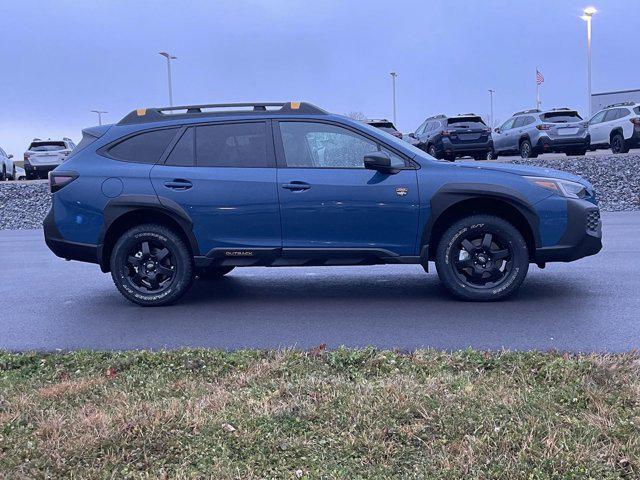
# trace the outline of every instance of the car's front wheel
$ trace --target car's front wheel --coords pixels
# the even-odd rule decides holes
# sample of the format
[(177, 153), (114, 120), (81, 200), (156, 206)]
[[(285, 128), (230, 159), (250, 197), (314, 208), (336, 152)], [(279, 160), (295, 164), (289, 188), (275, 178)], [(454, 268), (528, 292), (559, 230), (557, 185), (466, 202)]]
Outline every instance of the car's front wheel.
[(527, 274), (529, 262), (527, 245), (522, 235), (513, 225), (501, 218), (489, 215), (475, 215), (458, 220), (442, 235), (437, 248), (435, 260), (438, 275), (444, 285), (452, 294), (461, 299), (471, 301), (492, 301), (504, 298), (515, 292), (521, 284)]
[(430, 145), (427, 151), (429, 155), (435, 158), (438, 158), (436, 149), (434, 145)]
[(520, 147), (519, 151), (521, 158), (526, 159), (531, 158), (535, 158), (538, 156), (537, 155), (534, 151), (530, 141), (528, 140), (524, 140), (520, 143)]
[(121, 235), (114, 246), (110, 261), (111, 272), (114, 283), (123, 296), (134, 303), (144, 306), (159, 306), (171, 304), (183, 296), (190, 287), (194, 278), (194, 268), (192, 255), (183, 240), (172, 230), (162, 225), (154, 224), (144, 224), (130, 229)]

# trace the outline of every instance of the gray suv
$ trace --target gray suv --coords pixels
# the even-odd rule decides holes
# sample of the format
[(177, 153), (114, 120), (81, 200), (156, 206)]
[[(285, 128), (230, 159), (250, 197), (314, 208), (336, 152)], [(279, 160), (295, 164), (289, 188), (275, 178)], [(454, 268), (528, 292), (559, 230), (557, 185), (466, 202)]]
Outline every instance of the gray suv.
[(495, 155), (519, 154), (523, 158), (534, 158), (543, 153), (560, 152), (570, 155), (584, 155), (589, 147), (590, 143), (590, 137), (587, 122), (583, 120), (576, 110), (567, 108), (559, 108), (545, 111), (535, 109), (518, 112), (493, 132), (493, 146)]

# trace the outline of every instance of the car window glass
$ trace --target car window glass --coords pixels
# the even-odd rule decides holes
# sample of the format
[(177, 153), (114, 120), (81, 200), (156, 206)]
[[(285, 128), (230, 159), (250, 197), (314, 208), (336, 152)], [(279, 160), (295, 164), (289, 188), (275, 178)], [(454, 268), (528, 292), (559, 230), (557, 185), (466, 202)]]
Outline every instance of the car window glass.
[(403, 158), (396, 154), (386, 148), (382, 147), (381, 150), (389, 155), (391, 163), (391, 167), (398, 168), (402, 168), (405, 166), (405, 162)]
[(634, 112), (639, 115), (640, 115), (640, 106), (634, 108)]
[(513, 119), (510, 119), (504, 123), (503, 124), (500, 128), (501, 131), (507, 130), (512, 128), (515, 119), (511, 118)]
[(632, 113), (626, 108), (620, 108), (618, 113), (618, 117), (616, 118), (623, 118)]
[(424, 123), (420, 125), (416, 131), (416, 134), (420, 135), (421, 134), (428, 130), (428, 128), (429, 122), (425, 121)]
[(524, 123), (524, 117), (519, 117), (515, 119), (513, 126), (513, 128), (516, 128), (522, 126)]
[(612, 109), (607, 111), (604, 120), (605, 122), (612, 121), (616, 119), (617, 118), (617, 114), (616, 110), (618, 109)]
[(601, 123), (603, 121), (604, 117), (607, 112), (608, 111), (604, 110), (600, 112), (599, 112), (591, 119), (590, 123), (593, 124)]
[(195, 133), (194, 128), (188, 128), (183, 134), (180, 139), (176, 144), (167, 158), (165, 165), (178, 166), (195, 166), (195, 154), (194, 156), (195, 148)]
[(108, 152), (113, 157), (120, 160), (139, 163), (155, 164), (160, 158), (178, 130), (178, 128), (172, 128), (146, 132), (130, 137), (110, 148)]
[(196, 162), (198, 167), (272, 167), (267, 155), (267, 147), (266, 124), (262, 122), (254, 122), (252, 123), (238, 123), (200, 126), (196, 127)]
[(347, 129), (328, 124), (311, 122), (279, 122), (286, 164), (289, 167), (338, 168), (364, 168), (364, 156), (369, 153), (378, 151), (378, 144)]

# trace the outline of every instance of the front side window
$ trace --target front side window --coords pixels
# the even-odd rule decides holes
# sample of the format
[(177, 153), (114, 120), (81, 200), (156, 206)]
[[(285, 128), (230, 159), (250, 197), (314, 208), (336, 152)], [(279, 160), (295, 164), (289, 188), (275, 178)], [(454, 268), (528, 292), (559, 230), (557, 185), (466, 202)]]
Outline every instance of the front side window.
[(329, 124), (309, 122), (279, 122), (285, 158), (287, 167), (310, 168), (364, 168), (364, 155), (380, 150), (376, 143), (350, 130)]
[(119, 160), (137, 163), (155, 164), (160, 158), (173, 139), (178, 130), (177, 128), (170, 128), (145, 132), (128, 138), (109, 148), (108, 152), (110, 156)]
[(237, 123), (200, 126), (196, 127), (196, 159), (198, 167), (231, 167), (252, 168), (269, 167), (273, 166), (267, 154), (267, 131), (265, 122), (253, 122), (251, 123)]
[(595, 124), (603, 122), (604, 120), (605, 115), (607, 112), (608, 111), (604, 110), (599, 112), (591, 119), (590, 123), (593, 124)]
[(516, 120), (512, 118), (504, 123), (500, 128), (501, 132), (502, 131), (508, 130), (512, 128), (515, 121)]

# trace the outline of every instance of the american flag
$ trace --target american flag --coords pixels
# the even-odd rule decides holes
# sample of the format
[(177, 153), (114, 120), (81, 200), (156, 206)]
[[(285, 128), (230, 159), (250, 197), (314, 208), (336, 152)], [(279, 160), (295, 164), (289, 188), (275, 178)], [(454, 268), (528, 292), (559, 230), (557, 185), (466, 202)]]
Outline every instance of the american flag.
[(544, 78), (542, 74), (536, 69), (536, 82), (538, 86), (544, 82)]

